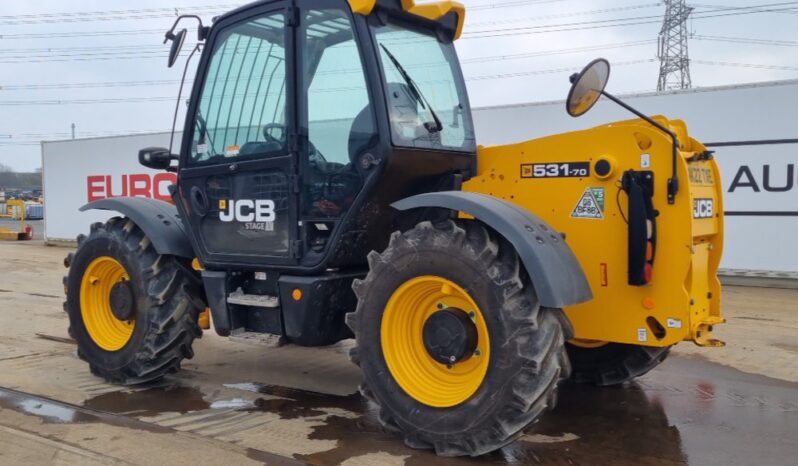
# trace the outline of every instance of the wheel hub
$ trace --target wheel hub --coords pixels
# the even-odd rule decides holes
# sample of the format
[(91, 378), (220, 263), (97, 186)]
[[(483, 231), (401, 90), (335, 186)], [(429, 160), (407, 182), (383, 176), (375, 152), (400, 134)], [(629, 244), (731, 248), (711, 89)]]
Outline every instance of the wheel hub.
[(449, 365), (454, 364), (471, 356), (477, 348), (478, 336), (477, 328), (471, 317), (465, 311), (455, 308), (447, 308), (436, 311), (428, 317), (423, 326), (423, 340), (426, 350), (430, 356), (438, 362)]
[(113, 285), (111, 289), (109, 298), (111, 310), (113, 314), (118, 320), (125, 321), (129, 320), (132, 316), (134, 311), (134, 295), (129, 281), (121, 281)]

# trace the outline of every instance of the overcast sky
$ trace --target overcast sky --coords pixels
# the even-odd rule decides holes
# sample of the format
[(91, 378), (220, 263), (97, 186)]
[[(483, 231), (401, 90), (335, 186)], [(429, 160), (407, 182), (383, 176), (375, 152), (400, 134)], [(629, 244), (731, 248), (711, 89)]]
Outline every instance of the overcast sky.
[[(22, 172), (40, 167), (40, 140), (69, 139), (71, 123), (75, 123), (78, 137), (121, 133), (169, 130), (182, 67), (166, 68), (167, 46), (162, 45), (163, 32), (171, 26), (176, 13), (198, 13), (209, 22), (211, 17), (246, 2), (223, 0), (45, 0), (20, 2), (4, 1), (0, 5), (0, 162)], [(609, 59), (614, 64), (609, 90), (617, 93), (651, 91), (656, 88), (658, 69), (656, 41), (665, 5), (655, 0), (466, 0), (467, 16), (464, 34), (457, 44), (473, 107), (563, 99), (568, 89), (567, 76), (598, 55)], [(690, 30), (694, 37), (689, 41), (693, 87), (701, 87), (798, 78), (798, 3), (775, 0), (697, 0)], [(98, 87), (95, 83), (137, 82), (142, 85)], [(779, 10), (755, 13), (739, 7), (763, 5), (759, 10)], [(113, 31), (114, 35), (75, 34)]]

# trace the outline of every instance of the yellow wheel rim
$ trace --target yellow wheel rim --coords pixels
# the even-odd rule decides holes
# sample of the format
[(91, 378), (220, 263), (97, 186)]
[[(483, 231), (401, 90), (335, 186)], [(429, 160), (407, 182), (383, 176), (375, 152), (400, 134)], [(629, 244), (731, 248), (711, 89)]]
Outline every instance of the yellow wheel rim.
[[(406, 393), (420, 403), (435, 407), (451, 407), (464, 402), (474, 394), (483, 382), (488, 369), (490, 354), (490, 345), (488, 329), (482, 312), (467, 292), (455, 283), (442, 277), (428, 275), (416, 277), (407, 281), (394, 291), (387, 304), (381, 321), (381, 344), (384, 357), (392, 376)], [(442, 364), (429, 355), (423, 341), (423, 327), (426, 320), (440, 308), (458, 308), (470, 314), (477, 330), (477, 348), (473, 355), (451, 365)]]
[(605, 341), (586, 339), (573, 339), (568, 342), (571, 344), (578, 347), (591, 349), (600, 347), (604, 346), (609, 343)]
[(110, 296), (112, 287), (118, 282), (129, 280), (129, 275), (120, 262), (109, 256), (96, 257), (87, 267), (82, 277), (80, 292), (80, 300), (81, 314), (85, 328), (93, 341), (101, 348), (108, 351), (115, 351), (121, 349), (131, 338), (135, 324), (134, 319), (124, 321), (116, 318), (111, 309)]

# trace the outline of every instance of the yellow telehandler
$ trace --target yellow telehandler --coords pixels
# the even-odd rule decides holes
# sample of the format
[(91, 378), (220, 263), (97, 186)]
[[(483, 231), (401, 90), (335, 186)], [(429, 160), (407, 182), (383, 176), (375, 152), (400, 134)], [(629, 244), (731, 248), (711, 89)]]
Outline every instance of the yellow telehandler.
[(270, 0), (256, 2), (221, 15), (208, 27), (196, 16), (180, 16), (165, 37), (171, 44), (168, 65), (174, 65), (188, 32), (176, 26), (185, 19), (199, 22), (197, 41), (188, 59), (201, 51), (178, 154), (164, 148), (142, 148), (138, 160), (147, 167), (178, 172), (171, 203), (145, 198), (109, 198), (82, 207), (120, 213), (78, 238), (78, 250), (67, 257), (66, 308), (79, 355), (96, 375), (124, 385), (149, 382), (178, 369), (202, 331), (199, 320), (209, 311), (215, 332), (225, 336), (279, 335), (295, 345), (320, 346), (355, 337), (351, 359), (363, 369), (362, 395), (378, 405), (380, 422), (414, 448), (433, 448), (440, 455), (481, 455), (506, 445), (555, 403), (558, 384), (565, 379), (602, 385), (618, 384), (643, 374), (665, 359), (669, 348), (683, 339), (714, 347), (713, 326), (722, 322), (717, 269), (722, 249), (723, 223), (721, 186), (714, 154), (689, 135), (683, 121), (643, 115), (605, 91), (610, 65), (599, 58), (573, 77), (566, 112), (581, 116), (603, 95), (630, 109), (637, 119), (503, 146), (478, 147), (464, 81), (453, 43), (462, 32), (465, 7), (450, 1), (416, 4), (411, 0)]

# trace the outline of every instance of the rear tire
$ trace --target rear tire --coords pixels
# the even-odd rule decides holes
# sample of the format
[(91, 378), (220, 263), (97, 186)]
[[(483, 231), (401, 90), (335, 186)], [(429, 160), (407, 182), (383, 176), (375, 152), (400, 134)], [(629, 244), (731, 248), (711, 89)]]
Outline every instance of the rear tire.
[(568, 343), (566, 345), (573, 371), (571, 377), (571, 381), (578, 383), (592, 384), (598, 386), (607, 386), (618, 385), (644, 375), (665, 360), (669, 354), (670, 346), (664, 347), (652, 347), (637, 345), (614, 343), (608, 343), (602, 346), (587, 348)]
[[(158, 255), (145, 233), (129, 219), (116, 217), (105, 223), (92, 224), (90, 236), (79, 235), (77, 251), (68, 255), (64, 262), (69, 271), (64, 281), (67, 298), (64, 304), (70, 322), (69, 333), (78, 344), (78, 356), (89, 363), (91, 372), (109, 382), (124, 384), (138, 384), (156, 380), (168, 373), (178, 371), (182, 359), (193, 357), (192, 342), (203, 334), (197, 322), (199, 314), (205, 307), (198, 277), (185, 259), (167, 255)], [(108, 290), (120, 282), (126, 282), (124, 293), (132, 313), (121, 325)]]
[[(555, 406), (558, 382), (569, 375), (570, 369), (563, 342), (572, 334), (570, 324), (560, 309), (542, 308), (513, 247), (477, 222), (448, 220), (438, 223), (423, 222), (405, 233), (394, 233), (385, 252), (369, 254), (370, 271), (365, 279), (352, 285), (359, 299), (356, 311), (347, 315), (347, 323), (356, 335), (357, 345), (352, 352), (352, 360), (362, 368), (364, 375), (361, 393), (379, 406), (379, 420), (386, 430), (403, 435), (406, 445), (415, 448), (432, 448), (442, 456), (480, 455), (496, 450), (513, 441), (546, 410)], [(402, 335), (418, 339), (411, 333), (383, 339), (394, 331), (383, 326), (383, 319), (393, 323), (389, 314), (395, 311), (395, 295), (419, 282), (444, 283), (439, 288), (443, 295), (434, 295), (417, 306), (404, 306), (404, 311), (415, 317), (406, 322), (425, 322), (435, 310), (435, 302), (447, 301), (449, 295), (457, 295), (475, 305), (476, 323), (483, 322), (481, 331), (489, 333), (489, 345), (476, 346), (482, 350), (450, 367), (436, 361), (426, 353), (404, 351)], [(461, 384), (447, 380), (447, 367), (454, 372), (479, 357), (487, 359), (486, 372), (467, 372), (463, 384), (470, 385), (481, 376), (472, 393), (465, 392), (452, 398), (450, 390), (461, 391)], [(427, 372), (406, 371), (404, 378), (397, 368), (396, 347), (400, 356), (412, 353)], [(439, 373), (441, 378), (422, 377), (430, 373)], [(408, 379), (420, 379), (418, 387)], [(440, 396), (426, 396), (424, 390)], [(419, 327), (408, 332), (422, 332)]]

